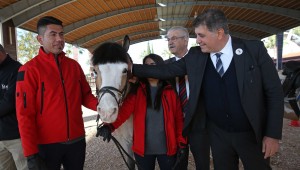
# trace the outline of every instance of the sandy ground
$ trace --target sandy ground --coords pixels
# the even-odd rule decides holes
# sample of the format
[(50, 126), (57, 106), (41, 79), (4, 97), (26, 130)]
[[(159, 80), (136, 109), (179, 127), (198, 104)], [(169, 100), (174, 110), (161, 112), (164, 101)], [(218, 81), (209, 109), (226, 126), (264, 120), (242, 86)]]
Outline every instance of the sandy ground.
[[(95, 138), (96, 128), (96, 112), (83, 108), (83, 113), (85, 125), (87, 144), (86, 159), (85, 166), (84, 170), (127, 170), (126, 166), (123, 162), (121, 156), (113, 142), (107, 143), (102, 141), (102, 138)], [(271, 158), (271, 163), (273, 170), (300, 170), (300, 127), (293, 127), (289, 126), (290, 121), (284, 118), (283, 134), (283, 138), (280, 143), (280, 151), (275, 156)], [(192, 155), (190, 154), (188, 170), (194, 170), (195, 166), (193, 160)], [(242, 167), (239, 169), (243, 169)]]

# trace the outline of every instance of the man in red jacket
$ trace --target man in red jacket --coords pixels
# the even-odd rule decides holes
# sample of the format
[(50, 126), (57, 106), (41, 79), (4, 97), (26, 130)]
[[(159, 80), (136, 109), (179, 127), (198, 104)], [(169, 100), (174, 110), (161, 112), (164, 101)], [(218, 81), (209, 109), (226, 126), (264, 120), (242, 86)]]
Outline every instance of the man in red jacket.
[(97, 99), (93, 95), (80, 66), (76, 61), (65, 56), (63, 50), (65, 42), (62, 22), (54, 17), (47, 16), (40, 19), (37, 24), (37, 30), (38, 34), (37, 39), (41, 45), (38, 55), (19, 69), (17, 81), (16, 96), (16, 107), (24, 155), (27, 157), (29, 169), (43, 169), (44, 165), (48, 169), (59, 170), (62, 164), (64, 169), (79, 170), (83, 169), (85, 158), (85, 151), (86, 147), (84, 125), (81, 107), (82, 105), (96, 111)]

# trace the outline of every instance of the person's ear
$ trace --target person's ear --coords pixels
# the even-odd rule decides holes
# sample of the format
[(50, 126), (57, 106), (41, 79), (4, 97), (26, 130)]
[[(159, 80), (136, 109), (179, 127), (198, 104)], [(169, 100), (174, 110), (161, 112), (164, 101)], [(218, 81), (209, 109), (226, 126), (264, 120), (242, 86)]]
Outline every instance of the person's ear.
[(37, 40), (42, 46), (43, 44), (43, 37), (41, 35), (37, 35)]
[(223, 28), (219, 28), (217, 31), (218, 39), (222, 39), (224, 36), (225, 32)]

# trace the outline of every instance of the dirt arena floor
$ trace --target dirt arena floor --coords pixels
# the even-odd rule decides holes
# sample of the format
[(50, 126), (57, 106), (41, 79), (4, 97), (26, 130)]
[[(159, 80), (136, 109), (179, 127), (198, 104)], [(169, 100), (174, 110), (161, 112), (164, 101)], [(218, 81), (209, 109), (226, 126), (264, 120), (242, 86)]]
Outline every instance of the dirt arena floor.
[[(102, 138), (95, 138), (96, 130), (96, 112), (83, 108), (83, 113), (85, 124), (87, 146), (85, 167), (84, 170), (127, 170), (126, 166), (123, 162), (121, 156), (113, 142), (107, 143), (102, 141)], [(275, 156), (271, 158), (271, 163), (273, 170), (300, 170), (300, 127), (293, 127), (289, 126), (290, 121), (284, 118), (283, 134), (283, 138), (280, 142), (280, 151)], [(191, 154), (190, 154), (188, 170), (194, 170), (195, 166)], [(241, 170), (243, 169), (241, 165)]]

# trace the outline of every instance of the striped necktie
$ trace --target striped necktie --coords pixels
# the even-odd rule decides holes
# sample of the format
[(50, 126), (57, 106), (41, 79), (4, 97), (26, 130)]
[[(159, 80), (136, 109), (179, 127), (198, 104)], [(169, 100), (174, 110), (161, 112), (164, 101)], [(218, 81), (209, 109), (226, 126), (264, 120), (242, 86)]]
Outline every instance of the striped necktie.
[(179, 95), (181, 103), (182, 109), (182, 110), (184, 113), (184, 114), (186, 113), (187, 105), (187, 94), (186, 87), (185, 76), (181, 76), (183, 77), (179, 77)]
[(224, 71), (222, 61), (220, 57), (222, 54), (220, 51), (219, 53), (214, 54), (216, 55), (216, 69), (220, 76), (222, 77), (224, 75)]

